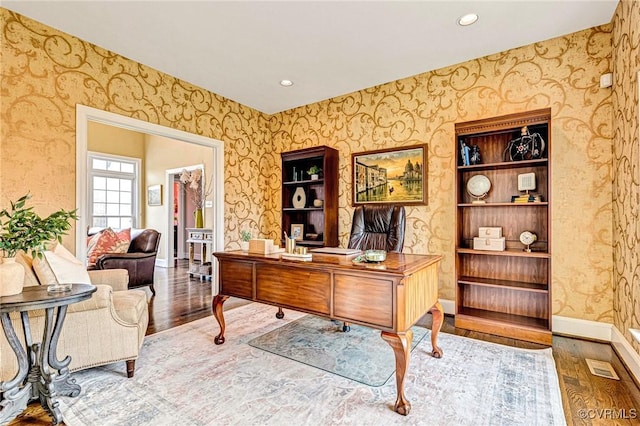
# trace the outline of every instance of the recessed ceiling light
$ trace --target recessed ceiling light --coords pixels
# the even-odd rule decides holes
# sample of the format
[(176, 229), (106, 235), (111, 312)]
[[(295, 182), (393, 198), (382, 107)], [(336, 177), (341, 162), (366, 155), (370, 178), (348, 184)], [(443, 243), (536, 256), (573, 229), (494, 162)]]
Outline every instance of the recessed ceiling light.
[(478, 15), (473, 13), (472, 13), (461, 16), (458, 20), (457, 23), (462, 26), (466, 26), (470, 25), (474, 23), (478, 20)]
[(291, 80), (287, 80), (285, 79), (280, 81), (280, 85), (284, 87), (289, 87), (293, 85), (293, 82)]

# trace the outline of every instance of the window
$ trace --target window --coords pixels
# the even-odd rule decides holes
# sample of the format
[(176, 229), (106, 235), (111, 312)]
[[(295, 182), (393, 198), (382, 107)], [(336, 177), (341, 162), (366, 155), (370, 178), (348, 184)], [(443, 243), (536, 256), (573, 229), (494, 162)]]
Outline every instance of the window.
[(89, 181), (88, 185), (89, 191), (90, 215), (88, 222), (91, 227), (109, 227), (118, 229), (135, 227), (139, 203), (138, 186), (140, 160), (134, 158), (110, 156), (110, 155), (91, 153), (89, 157)]

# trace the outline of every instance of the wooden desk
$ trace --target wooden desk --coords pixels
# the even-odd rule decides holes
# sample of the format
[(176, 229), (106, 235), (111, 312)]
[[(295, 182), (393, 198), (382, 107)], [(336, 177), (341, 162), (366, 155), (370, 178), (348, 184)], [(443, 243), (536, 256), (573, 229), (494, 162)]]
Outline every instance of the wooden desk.
[[(219, 261), (220, 273), (220, 291), (213, 299), (212, 308), (221, 330), (215, 340), (216, 344), (224, 344), (225, 324), (223, 314), (223, 302), (231, 296), (287, 308), (329, 318), (363, 325), (381, 330), (381, 336), (392, 348), (395, 354), (397, 395), (395, 410), (404, 416), (410, 412), (411, 404), (404, 396), (404, 381), (408, 368), (413, 334), (411, 328), (426, 312), (432, 311), (433, 321), (431, 340), (433, 357), (440, 358), (443, 352), (437, 345), (437, 338), (443, 319), (443, 311), (438, 299), (438, 269), (441, 256), (436, 256), (389, 253), (385, 262), (378, 264), (355, 264), (343, 256), (322, 256), (321, 260), (309, 262), (281, 260), (279, 255), (258, 255), (237, 251), (213, 253)], [(282, 318), (284, 313), (279, 309), (277, 317)]]

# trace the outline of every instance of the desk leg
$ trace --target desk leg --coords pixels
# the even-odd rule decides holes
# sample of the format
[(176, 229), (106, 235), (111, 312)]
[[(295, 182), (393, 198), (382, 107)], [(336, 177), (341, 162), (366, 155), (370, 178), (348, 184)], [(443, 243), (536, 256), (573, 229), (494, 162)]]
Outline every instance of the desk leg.
[(443, 352), (437, 344), (438, 335), (442, 326), (444, 318), (444, 313), (443, 308), (440, 302), (436, 302), (436, 304), (431, 308), (432, 318), (431, 340), (432, 346), (432, 356), (436, 358), (442, 358)]
[(382, 331), (381, 336), (394, 350), (396, 370), (397, 399), (394, 406), (395, 411), (402, 415), (408, 415), (411, 408), (410, 402), (405, 398), (404, 391), (404, 382), (406, 373), (407, 373), (410, 360), (411, 344), (414, 332), (410, 329), (403, 333), (393, 333)]
[(0, 318), (5, 335), (9, 344), (16, 355), (18, 363), (18, 370), (13, 379), (4, 382), (0, 382), (0, 391), (2, 394), (2, 400), (0, 400), (0, 424), (7, 424), (25, 410), (30, 399), (32, 386), (29, 382), (25, 383), (29, 368), (29, 363), (27, 355), (18, 338), (9, 316), (9, 313), (2, 313)]
[(228, 296), (217, 295), (213, 298), (212, 305), (212, 310), (215, 317), (220, 327), (220, 333), (215, 337), (214, 342), (217, 345), (222, 345), (225, 341), (224, 332), (225, 334), (225, 323), (223, 313), (223, 305), (225, 301), (230, 297)]

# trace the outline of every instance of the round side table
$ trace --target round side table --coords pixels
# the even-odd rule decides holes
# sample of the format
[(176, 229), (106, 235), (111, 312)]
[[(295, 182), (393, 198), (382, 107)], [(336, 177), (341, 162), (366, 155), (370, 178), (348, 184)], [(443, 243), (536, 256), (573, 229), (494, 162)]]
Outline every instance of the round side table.
[[(56, 354), (58, 340), (66, 314), (68, 305), (88, 299), (96, 290), (95, 286), (87, 284), (73, 284), (71, 290), (63, 292), (49, 292), (46, 285), (25, 287), (22, 293), (10, 296), (0, 297), (0, 318), (5, 335), (17, 358), (19, 367), (14, 379), (0, 383), (0, 391), (2, 395), (0, 402), (0, 424), (4, 425), (20, 414), (30, 401), (39, 399), (42, 406), (52, 418), (54, 426), (63, 420), (58, 404), (57, 395), (76, 396), (80, 393), (80, 387), (69, 376), (70, 355), (59, 361)], [(28, 312), (37, 309), (45, 309), (45, 323), (41, 342), (33, 343)], [(10, 312), (20, 312), (25, 344), (24, 348), (18, 337), (10, 318)]]

